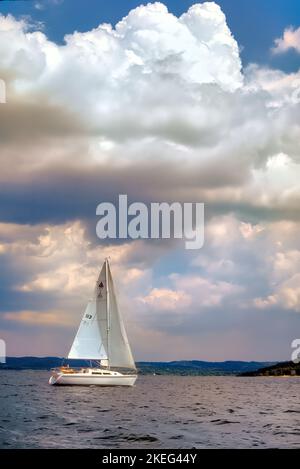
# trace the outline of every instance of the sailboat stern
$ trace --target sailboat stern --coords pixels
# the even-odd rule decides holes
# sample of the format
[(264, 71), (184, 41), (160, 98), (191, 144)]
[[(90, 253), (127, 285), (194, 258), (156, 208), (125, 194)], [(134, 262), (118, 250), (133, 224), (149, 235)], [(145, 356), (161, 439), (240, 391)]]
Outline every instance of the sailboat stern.
[(55, 372), (50, 376), (49, 383), (51, 385), (55, 385), (59, 384), (59, 380), (60, 380), (62, 374), (60, 373)]

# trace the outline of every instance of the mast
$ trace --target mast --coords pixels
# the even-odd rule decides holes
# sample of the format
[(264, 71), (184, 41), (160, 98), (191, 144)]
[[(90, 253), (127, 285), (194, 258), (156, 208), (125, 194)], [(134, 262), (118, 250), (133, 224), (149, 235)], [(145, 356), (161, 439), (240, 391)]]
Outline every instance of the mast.
[(110, 366), (110, 356), (109, 352), (110, 346), (109, 340), (110, 330), (110, 315), (109, 311), (110, 311), (109, 299), (109, 295), (108, 276), (108, 258), (106, 258), (105, 261), (105, 275), (106, 295), (106, 307), (107, 327), (107, 353), (108, 367), (109, 370)]

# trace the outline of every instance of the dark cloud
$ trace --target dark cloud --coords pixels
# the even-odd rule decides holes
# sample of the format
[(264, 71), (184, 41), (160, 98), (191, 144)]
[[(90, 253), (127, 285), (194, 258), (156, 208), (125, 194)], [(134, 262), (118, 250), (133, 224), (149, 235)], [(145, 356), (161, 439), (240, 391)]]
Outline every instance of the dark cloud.
[(41, 96), (37, 101), (37, 96), (33, 102), (28, 99), (18, 99), (8, 96), (6, 105), (0, 106), (0, 145), (10, 143), (14, 145), (20, 144), (19, 151), (22, 151), (22, 144), (37, 143), (39, 139), (48, 140), (52, 137), (61, 138), (67, 138), (70, 136), (77, 137), (85, 133), (85, 124), (78, 116), (59, 105), (54, 105), (49, 103), (48, 98)]

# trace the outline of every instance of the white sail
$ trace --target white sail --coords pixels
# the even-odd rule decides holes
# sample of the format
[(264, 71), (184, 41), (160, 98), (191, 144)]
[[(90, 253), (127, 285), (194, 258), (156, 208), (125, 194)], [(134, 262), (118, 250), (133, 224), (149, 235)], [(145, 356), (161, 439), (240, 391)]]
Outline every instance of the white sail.
[(107, 365), (113, 367), (121, 367), (135, 369), (135, 365), (125, 329), (122, 319), (119, 313), (111, 273), (107, 259), (102, 268), (96, 284), (95, 293), (95, 298), (88, 305), (69, 353), (68, 358), (76, 358), (96, 360), (107, 360)]
[(108, 355), (110, 367), (121, 367), (135, 369), (135, 365), (130, 346), (128, 340), (124, 324), (121, 316), (119, 313), (112, 277), (108, 262), (107, 263), (107, 271), (108, 285), (109, 303), (108, 307), (109, 314)]

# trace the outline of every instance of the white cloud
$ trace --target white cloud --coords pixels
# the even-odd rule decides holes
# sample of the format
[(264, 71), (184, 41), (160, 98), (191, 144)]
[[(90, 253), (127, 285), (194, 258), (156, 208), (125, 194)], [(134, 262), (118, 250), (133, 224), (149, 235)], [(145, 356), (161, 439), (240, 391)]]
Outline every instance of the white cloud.
[(246, 86), (250, 92), (256, 92), (263, 91), (267, 93), (268, 97), (266, 104), (269, 108), (281, 108), (285, 105), (290, 105), (289, 111), (292, 111), (294, 107), (300, 103), (300, 72), (285, 73), (283, 71), (260, 66), (255, 64), (251, 64), (245, 68)]
[(300, 250), (292, 249), (294, 250), (282, 250), (282, 244), (278, 244), (278, 250), (274, 254), (266, 259), (269, 263), (270, 269), (270, 274), (269, 274), (271, 294), (265, 297), (259, 297), (254, 299), (255, 306), (261, 309), (265, 309), (273, 306), (277, 306), (286, 310), (291, 310), (296, 312), (300, 312), (300, 289), (299, 285), (300, 275)]
[(227, 299), (239, 295), (242, 291), (241, 287), (232, 283), (217, 280), (194, 274), (185, 274), (173, 273), (165, 280), (171, 282), (171, 288), (164, 287), (158, 288), (152, 288), (147, 295), (138, 297), (135, 299), (143, 306), (143, 310), (147, 312), (155, 311), (161, 314), (168, 312), (181, 318), (181, 320), (188, 319), (195, 314), (195, 311), (202, 312), (207, 308), (219, 306)]
[[(109, 25), (100, 25), (92, 31), (68, 35), (64, 47), (53, 43), (42, 32), (27, 32), (25, 23), (1, 16), (0, 73), (7, 75), (11, 107), (6, 106), (6, 118), (0, 128), (4, 166), (11, 152), (25, 168), (46, 168), (59, 162), (68, 166), (68, 173), (77, 164), (86, 168), (95, 165), (136, 167), (136, 162), (163, 162), (176, 168), (183, 166), (188, 179), (198, 176), (193, 185), (184, 182), (178, 192), (182, 196), (198, 196), (208, 201), (223, 199), (239, 201), (244, 198), (244, 185), (251, 177), (251, 167), (263, 164), (270, 156), (282, 152), (294, 159), (299, 151), (299, 128), (296, 124), (299, 111), (298, 91), (300, 87), (299, 74), (287, 74), (254, 66), (245, 69), (245, 81), (242, 74), (238, 46), (226, 23), (226, 19), (219, 6), (212, 2), (194, 5), (179, 18), (171, 14), (163, 4), (156, 3), (134, 9), (113, 28)], [(29, 112), (33, 115), (34, 125), (26, 127), (26, 120), (19, 117)], [(25, 141), (27, 147), (23, 157), (15, 146)], [(171, 185), (160, 184), (161, 190), (172, 192)]]
[(275, 39), (275, 45), (273, 49), (272, 50), (274, 54), (280, 54), (286, 52), (291, 49), (293, 49), (299, 53), (300, 53), (300, 27), (296, 28), (290, 27), (286, 29), (285, 29), (282, 37), (280, 38)]
[(149, 293), (149, 294), (143, 297), (139, 297), (138, 299), (142, 304), (146, 306), (151, 310), (162, 312), (167, 312), (167, 311), (179, 313), (184, 308), (188, 306), (191, 302), (191, 297), (181, 290), (174, 290), (166, 288), (153, 288)]
[[(232, 36), (220, 7), (211, 2), (192, 6), (180, 19), (171, 14), (162, 3), (154, 3), (134, 9), (113, 28), (109, 25), (103, 24), (93, 30), (83, 33), (76, 32), (66, 37), (66, 46), (59, 46), (49, 41), (42, 32), (26, 32), (26, 23), (17, 21), (12, 17), (0, 16), (1, 43), (0, 47), (1, 67), (17, 74), (13, 85), (18, 93), (38, 93), (47, 90), (53, 100), (63, 101), (72, 108), (88, 111), (88, 106), (92, 105), (91, 113), (99, 117), (122, 104), (127, 105), (130, 98), (137, 104), (145, 92), (151, 92), (151, 86), (157, 81), (178, 82), (191, 84), (216, 83), (225, 89), (233, 90), (242, 85), (241, 64), (238, 52), (238, 45)], [(130, 85), (133, 80), (137, 84), (134, 91)], [(153, 90), (148, 100), (154, 99)]]
[(254, 305), (260, 309), (265, 309), (270, 307), (275, 306), (291, 311), (300, 312), (300, 285), (299, 287), (300, 274), (296, 274), (289, 279), (278, 286), (273, 294), (268, 296), (264, 298), (256, 298), (254, 301)]
[(240, 286), (229, 282), (216, 280), (212, 278), (206, 278), (199, 275), (187, 275), (173, 274), (171, 277), (177, 287), (180, 288), (193, 298), (194, 307), (201, 309), (204, 308), (222, 305), (224, 300), (233, 296), (240, 294), (242, 289)]

